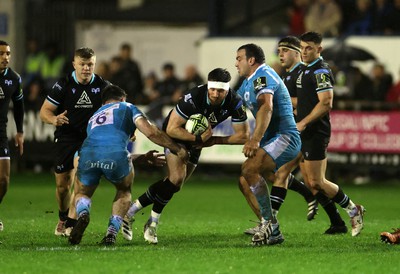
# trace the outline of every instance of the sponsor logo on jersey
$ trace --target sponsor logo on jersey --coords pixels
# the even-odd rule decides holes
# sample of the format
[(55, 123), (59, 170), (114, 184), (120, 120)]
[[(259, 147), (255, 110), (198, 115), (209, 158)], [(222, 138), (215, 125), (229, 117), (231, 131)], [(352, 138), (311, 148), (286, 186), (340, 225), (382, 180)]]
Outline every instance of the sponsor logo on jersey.
[(75, 108), (92, 108), (93, 106), (91, 101), (89, 97), (86, 92), (87, 91), (83, 91), (83, 92), (80, 97), (75, 106)]
[(267, 86), (267, 82), (266, 77), (259, 77), (253, 81), (254, 88), (257, 92), (258, 91)]
[(217, 120), (213, 111), (209, 116), (208, 118), (211, 123), (213, 124), (217, 123)]
[(12, 80), (5, 80), (5, 84), (9, 86), (13, 85), (12, 84)]
[(89, 160), (85, 162), (85, 164), (84, 169), (89, 170), (87, 169), (98, 168), (105, 170), (111, 170), (116, 169), (117, 165), (117, 163), (113, 160), (109, 159), (106, 159), (98, 161), (93, 161)]
[(54, 88), (52, 89), (56, 88), (60, 90), (63, 88), (58, 84), (58, 82), (54, 84), (52, 88)]
[(2, 88), (0, 86), (0, 99), (4, 99), (5, 97), (5, 95)]
[(228, 110), (224, 109), (222, 110), (220, 111), (222, 112), (220, 112), (222, 116), (225, 116), (228, 112)]
[(243, 97), (245, 101), (246, 102), (250, 100), (250, 92), (246, 90), (243, 95)]
[(254, 108), (252, 104), (250, 98), (251, 100), (250, 92), (246, 90), (243, 95), (244, 101), (244, 102), (246, 106), (249, 110), (253, 110)]
[(302, 80), (303, 72), (301, 72), (298, 77), (296, 81), (296, 87), (298, 88), (302, 88)]
[(184, 96), (184, 101), (189, 103), (194, 106), (195, 105), (192, 98), (191, 94), (188, 94)]
[(328, 74), (321, 73), (320, 74), (316, 74), (317, 88), (320, 89), (328, 88), (332, 87), (332, 85), (330, 79), (327, 75)]
[(184, 97), (184, 101), (187, 102), (192, 98), (191, 94), (186, 94)]

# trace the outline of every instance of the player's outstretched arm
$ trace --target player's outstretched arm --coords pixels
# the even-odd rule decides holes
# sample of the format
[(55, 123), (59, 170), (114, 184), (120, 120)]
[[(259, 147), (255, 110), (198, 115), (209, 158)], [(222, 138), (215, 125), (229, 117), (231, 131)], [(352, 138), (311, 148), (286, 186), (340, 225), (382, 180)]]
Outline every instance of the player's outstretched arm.
[(165, 147), (169, 149), (185, 162), (187, 162), (188, 156), (187, 151), (176, 143), (164, 132), (159, 129), (155, 126), (150, 123), (145, 117), (139, 117), (135, 122), (136, 125), (140, 132), (141, 132), (149, 139), (153, 142), (161, 146)]
[(134, 154), (131, 156), (134, 163), (134, 164), (145, 165), (159, 166), (160, 167), (165, 165), (166, 163), (165, 154), (159, 153), (155, 150), (151, 150), (144, 154)]
[(202, 147), (209, 147), (213, 145), (221, 144), (228, 145), (243, 144), (247, 141), (249, 140), (250, 134), (249, 126), (247, 122), (242, 122), (244, 123), (238, 123), (232, 124), (232, 127), (235, 133), (229, 136), (213, 136), (202, 145)]

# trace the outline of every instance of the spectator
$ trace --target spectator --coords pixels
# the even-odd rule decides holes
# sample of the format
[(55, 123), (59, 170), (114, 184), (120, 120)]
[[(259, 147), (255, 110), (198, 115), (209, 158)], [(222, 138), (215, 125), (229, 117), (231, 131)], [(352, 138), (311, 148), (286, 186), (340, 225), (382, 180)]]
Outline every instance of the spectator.
[(400, 104), (400, 79), (396, 84), (392, 85), (388, 92), (386, 96), (386, 101), (392, 103), (396, 103)]
[(177, 77), (175, 73), (175, 68), (174, 64), (170, 63), (166, 63), (165, 65), (164, 63), (163, 70), (162, 68), (164, 78), (158, 83), (157, 82), (156, 88), (160, 98), (165, 99), (167, 104), (176, 104), (181, 95), (181, 89), (180, 91), (181, 82)]
[(181, 82), (175, 74), (175, 66), (171, 63), (165, 63), (162, 69), (164, 78), (156, 84), (155, 94), (154, 95), (153, 102), (149, 105), (149, 109), (147, 113), (148, 117), (152, 120), (161, 128), (163, 119), (162, 110), (162, 106), (176, 104), (181, 96), (182, 93), (180, 88), (181, 86)]
[(156, 86), (158, 82), (158, 78), (155, 72), (152, 71), (145, 77), (144, 82), (144, 94), (147, 98), (147, 102), (151, 102), (155, 100), (156, 97), (157, 99), (158, 93), (156, 90)]
[(105, 61), (102, 61), (98, 63), (95, 70), (95, 73), (101, 77), (106, 80), (110, 80), (111, 75), (110, 74), (110, 67), (109, 63)]
[(124, 89), (124, 76), (122, 70), (122, 59), (118, 56), (114, 56), (113, 58), (112, 56), (109, 66), (109, 79), (111, 83), (120, 87)]
[(375, 0), (375, 5), (373, 9), (373, 15), (372, 30), (372, 34), (379, 35), (383, 35), (384, 33), (384, 23), (386, 19), (385, 19), (388, 15), (390, 11), (394, 7), (387, 1), (389, 0)]
[(123, 59), (119, 56), (114, 56), (111, 60), (109, 68), (110, 76), (110, 82), (120, 87), (126, 91), (128, 95), (127, 100), (127, 102), (133, 103), (133, 94), (132, 90), (129, 90), (129, 83), (131, 80), (131, 73), (128, 69), (124, 69), (124, 63)]
[(348, 85), (348, 74), (346, 70), (340, 68), (333, 63), (329, 63), (330, 66), (335, 79), (336, 80), (334, 84), (334, 95), (336, 99), (348, 99), (350, 96), (350, 91), (351, 91)]
[(305, 15), (307, 11), (309, 4), (309, 0), (293, 0), (292, 5), (288, 8), (287, 12), (289, 21), (289, 29), (288, 34), (291, 35), (298, 36), (305, 32)]
[(385, 71), (385, 68), (383, 64), (377, 63), (373, 66), (371, 79), (372, 81), (372, 86), (368, 89), (371, 93), (367, 94), (367, 99), (374, 101), (384, 102), (386, 98), (388, 92), (393, 83), (393, 79), (391, 75)]
[(394, 0), (393, 3), (393, 7), (388, 13), (383, 23), (384, 27), (384, 35), (400, 34), (400, 0)]
[(44, 85), (43, 80), (39, 77), (35, 77), (37, 78), (32, 79), (28, 85), (24, 88), (24, 102), (25, 110), (28, 111), (33, 111), (38, 112), (40, 109), (42, 105), (45, 98), (45, 94), (43, 93), (44, 89)]
[(335, 37), (339, 35), (339, 31), (341, 26), (342, 18), (342, 13), (337, 3), (333, 0), (317, 0), (312, 3), (305, 17), (305, 25), (306, 31), (313, 31), (321, 33), (324, 37)]
[(183, 81), (182, 80), (182, 84), (181, 88), (182, 92), (186, 93), (190, 90), (202, 84), (204, 84), (204, 80), (202, 76), (200, 76), (199, 72), (198, 72), (196, 67), (194, 65), (190, 65), (186, 67), (185, 72), (185, 77)]
[(340, 33), (344, 33), (346, 30), (346, 28), (352, 20), (356, 4), (355, 3), (356, 0), (336, 0), (336, 2), (340, 8), (342, 16), (341, 24)]
[(366, 100), (365, 95), (366, 91), (370, 89), (372, 85), (372, 82), (370, 78), (365, 74), (357, 67), (351, 67), (351, 69), (348, 76), (350, 89), (352, 90), (353, 95), (353, 99), (358, 100)]
[(371, 0), (356, 0), (356, 4), (355, 9), (346, 30), (346, 35), (367, 35), (371, 34), (372, 22), (372, 4)]
[(127, 43), (123, 43), (120, 47), (119, 56), (121, 59), (121, 74), (124, 81), (118, 85), (128, 93), (127, 102), (138, 104), (142, 104), (144, 100), (143, 91), (144, 86), (141, 71), (138, 62), (132, 58), (133, 52), (131, 45)]
[(45, 53), (43, 52), (39, 49), (39, 45), (37, 40), (33, 38), (27, 40), (26, 57), (23, 73), (22, 73), (25, 85), (29, 85), (29, 83), (33, 80), (38, 77), (41, 77), (41, 68), (43, 64), (45, 56)]
[(61, 77), (64, 72), (65, 61), (65, 57), (61, 55), (57, 43), (51, 42), (46, 45), (45, 56), (44, 60), (42, 64), (40, 73), (44, 81), (45, 87), (46, 90), (50, 90), (55, 82)]

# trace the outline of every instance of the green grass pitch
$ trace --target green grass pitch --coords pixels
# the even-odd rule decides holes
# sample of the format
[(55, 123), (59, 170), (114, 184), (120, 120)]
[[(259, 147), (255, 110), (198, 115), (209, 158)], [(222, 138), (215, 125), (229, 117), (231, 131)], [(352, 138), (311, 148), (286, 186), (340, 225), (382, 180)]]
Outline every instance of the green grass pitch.
[[(53, 234), (58, 217), (55, 196), (55, 184), (52, 174), (12, 174), (9, 192), (0, 206), (0, 217), (3, 221), (5, 229), (0, 234), (0, 273), (273, 273), (400, 273), (400, 247), (380, 243), (379, 232), (400, 226), (399, 207), (399, 182), (385, 183), (376, 182), (361, 186), (342, 184), (343, 189), (354, 201), (362, 203), (367, 210), (364, 229), (359, 237), (351, 237), (350, 233), (334, 236), (322, 234), (330, 223), (321, 207), (316, 219), (310, 222), (306, 221), (306, 202), (297, 194), (289, 191), (286, 200), (279, 213), (279, 219), (286, 242), (276, 246), (253, 247), (250, 243), (251, 237), (243, 234), (244, 230), (254, 225), (251, 221), (255, 218), (238, 190), (236, 177), (203, 177), (199, 174), (191, 178), (165, 209), (158, 230), (159, 245), (150, 245), (144, 242), (142, 229), (149, 215), (150, 207), (137, 216), (134, 225), (134, 240), (128, 243), (119, 235), (115, 247), (102, 247), (97, 244), (105, 234), (115, 189), (107, 182), (103, 180), (93, 198), (91, 220), (80, 245), (71, 247), (65, 238), (57, 237)], [(135, 198), (145, 190), (159, 176), (138, 174), (132, 192)], [(347, 224), (349, 219), (344, 210), (339, 209)]]

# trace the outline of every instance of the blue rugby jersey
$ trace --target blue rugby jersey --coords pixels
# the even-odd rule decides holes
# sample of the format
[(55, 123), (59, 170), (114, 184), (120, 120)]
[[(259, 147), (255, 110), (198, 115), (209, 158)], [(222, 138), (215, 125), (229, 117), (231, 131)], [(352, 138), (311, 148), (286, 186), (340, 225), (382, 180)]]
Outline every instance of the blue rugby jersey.
[(273, 95), (273, 110), (270, 123), (263, 137), (269, 139), (277, 134), (295, 131), (297, 131), (296, 125), (293, 114), (293, 109), (289, 93), (285, 85), (277, 73), (272, 68), (265, 64), (263, 64), (249, 77), (243, 81), (243, 82), (237, 93), (243, 100), (245, 105), (252, 113), (255, 118), (258, 110), (258, 105), (257, 98), (262, 94), (268, 93)]
[(125, 150), (131, 135), (135, 132), (136, 128), (135, 121), (140, 117), (144, 116), (142, 112), (133, 104), (125, 102), (118, 102), (107, 104), (98, 109), (90, 119), (86, 129), (87, 136), (82, 147), (88, 146), (95, 147), (102, 147), (108, 149)]

